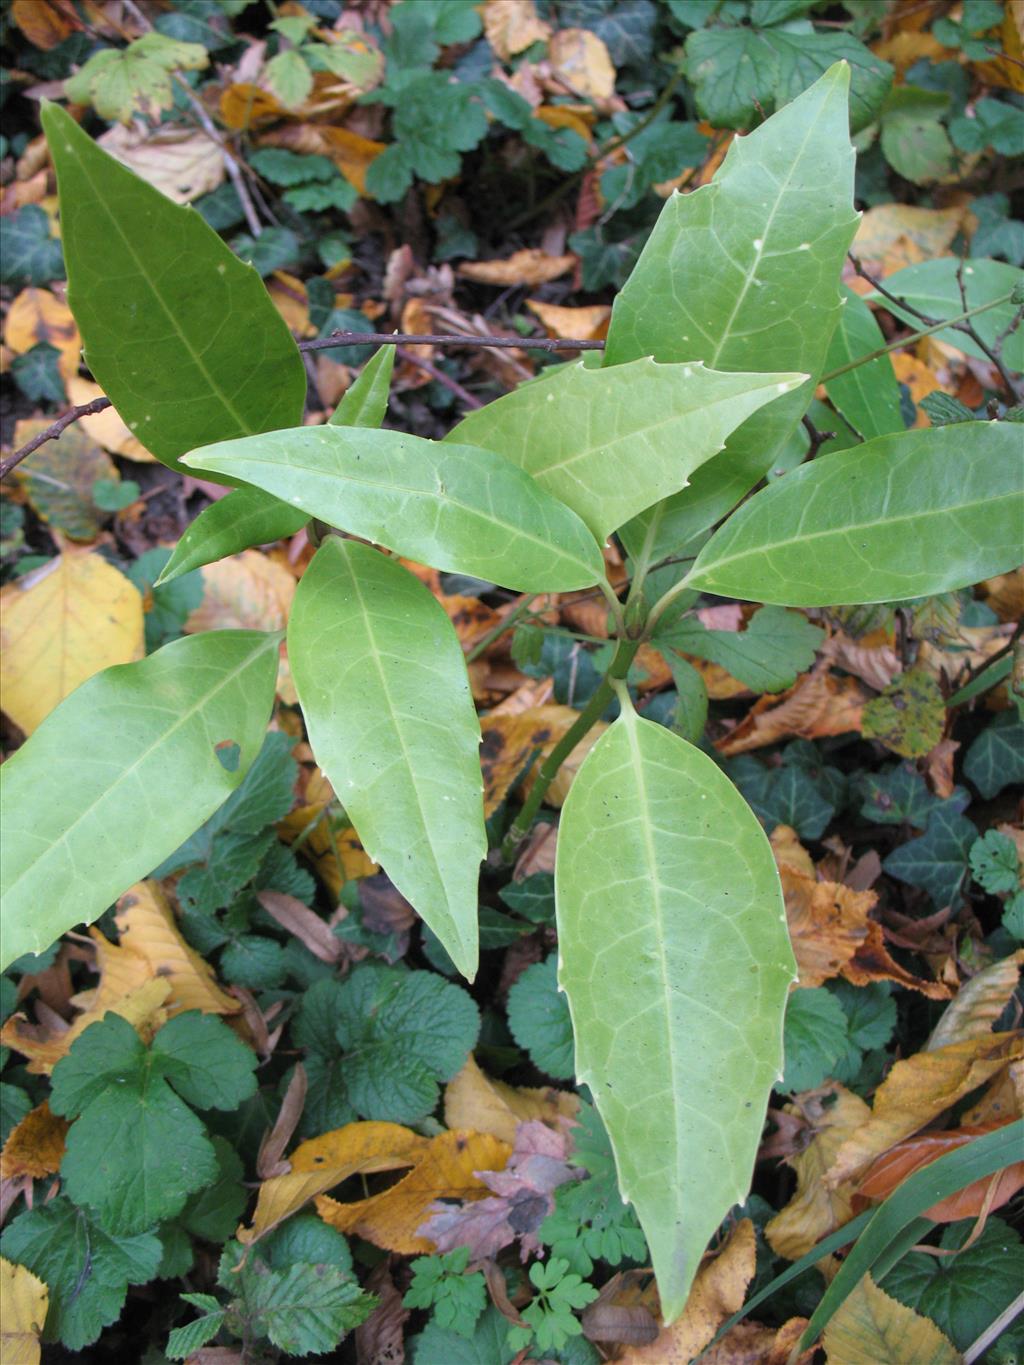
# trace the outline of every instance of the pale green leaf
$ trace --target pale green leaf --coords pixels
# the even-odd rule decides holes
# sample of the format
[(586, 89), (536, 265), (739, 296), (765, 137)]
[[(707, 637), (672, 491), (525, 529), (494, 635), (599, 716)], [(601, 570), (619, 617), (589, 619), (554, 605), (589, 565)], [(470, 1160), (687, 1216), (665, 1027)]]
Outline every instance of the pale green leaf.
[(577, 362), (541, 385), (528, 384), (468, 415), (446, 439), (492, 449), (514, 461), (548, 491), (577, 512), (600, 542), (643, 509), (684, 487), (693, 471), (723, 449), (725, 438), (753, 412), (801, 384), (803, 375), (723, 373), (705, 369), (702, 364), (662, 365), (648, 357), (610, 369), (593, 369)]
[[(249, 631), (223, 631), (182, 638), (142, 661), (110, 668), (89, 679), (66, 698), (0, 770), (2, 797), (4, 932), (2, 966), (26, 952), (39, 952), (72, 926), (95, 919), (115, 898), (167, 856), (239, 786), (261, 747), (274, 696), (279, 636)], [(238, 745), (237, 764), (232, 772), (219, 760), (218, 745)]]
[(614, 1148), (621, 1192), (634, 1204), (652, 1253), (664, 1318), (670, 1322), (681, 1312), (706, 1243), (731, 1206), (746, 1197), (770, 1089), (781, 1073), (783, 1012), (794, 965), (772, 852), (755, 817), (713, 760), (672, 733), (626, 710), (594, 746), (573, 783), (561, 817), (556, 868), (561, 984), (568, 994), (576, 1041), (576, 1073), (591, 1089)]
[(301, 355), (257, 274), (239, 260), (194, 209), (174, 204), (98, 147), (63, 109), (43, 104), (42, 119), (58, 178), (63, 249), (68, 271), (68, 300), (80, 330), (89, 368), (133, 433), (158, 459), (178, 469), (177, 457), (199, 444), (297, 424), (302, 418), (307, 382)]
[(296, 49), (288, 49), (275, 56), (266, 64), (265, 75), (268, 85), (286, 107), (296, 109), (307, 99), (313, 87), (313, 72)]
[(600, 548), (581, 520), (513, 463), (495, 452), (467, 445), (449, 445), (390, 430), (357, 429), (327, 425), (276, 432), (192, 451), (184, 460), (188, 467), (240, 478), (341, 529), (439, 569), (467, 574), (525, 592), (568, 590), (590, 586), (605, 575)]
[(429, 590), (398, 564), (364, 545), (331, 537), (324, 542), (300, 581), (289, 622), (289, 656), (312, 747), (367, 849), (434, 932), (461, 971), (472, 979), (477, 965), (477, 878), (486, 847), (478, 750), (480, 731), (470, 692), (462, 651), (446, 614)]
[(838, 63), (810, 88), (747, 137), (735, 139), (712, 184), (685, 195), (675, 195), (666, 204), (631, 277), (615, 301), (604, 364), (614, 366), (650, 354), (663, 363), (701, 361), (715, 370), (753, 371), (770, 362), (773, 370), (810, 374), (808, 382), (750, 417), (728, 440), (725, 452), (698, 471), (680, 500), (699, 509), (686, 529), (685, 540), (716, 522), (772, 467), (776, 454), (808, 406), (841, 310), (839, 276), (858, 221), (853, 209), (853, 153), (848, 134), (848, 67)]
[(694, 588), (766, 603), (806, 607), (881, 602), (944, 593), (1015, 568), (1021, 559), (1021, 528), (1024, 523), (1024, 469), (1020, 433), (1011, 423), (981, 422), (905, 432), (819, 458), (766, 488), (740, 508), (702, 550), (688, 579)]
[(194, 569), (255, 546), (270, 543), (297, 533), (308, 520), (308, 514), (253, 487), (243, 487), (234, 490), (205, 508), (186, 529), (157, 580), (156, 586), (165, 584)]
[(330, 425), (337, 425), (364, 428), (376, 428), (381, 426), (386, 412), (396, 352), (396, 347), (384, 344), (365, 365), (357, 378), (342, 397), (329, 421)]
[[(829, 398), (864, 440), (904, 430), (899, 387), (890, 357), (886, 355), (848, 371), (825, 383)], [(830, 372), (885, 346), (885, 340), (870, 308), (861, 297), (844, 287), (845, 304), (828, 351), (826, 369)]]

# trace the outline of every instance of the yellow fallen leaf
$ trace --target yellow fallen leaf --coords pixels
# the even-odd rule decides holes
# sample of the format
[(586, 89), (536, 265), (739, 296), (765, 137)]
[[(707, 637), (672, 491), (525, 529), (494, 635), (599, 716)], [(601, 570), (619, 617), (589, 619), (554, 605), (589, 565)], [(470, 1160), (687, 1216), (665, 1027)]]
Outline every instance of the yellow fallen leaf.
[(925, 1046), (929, 1052), (953, 1043), (991, 1036), (991, 1032), (1017, 987), (1024, 958), (1023, 948), (979, 972), (962, 986), (953, 1000), (949, 1003)]
[(662, 1329), (655, 1341), (645, 1345), (628, 1348), (619, 1359), (621, 1365), (688, 1365), (710, 1341), (723, 1321), (743, 1305), (747, 1286), (755, 1271), (756, 1241), (753, 1223), (744, 1218), (733, 1229), (720, 1253), (698, 1271), (683, 1313), (674, 1323)]
[(270, 1178), (261, 1185), (251, 1227), (240, 1226), (235, 1235), (245, 1245), (251, 1245), (312, 1200), (354, 1174), (387, 1171), (413, 1165), (430, 1146), (430, 1140), (399, 1125), (385, 1122), (351, 1123), (301, 1144), (290, 1158), (291, 1171)]
[(541, 105), (533, 111), (533, 116), (554, 129), (568, 128), (577, 133), (588, 145), (592, 143), (592, 128), (597, 116), (593, 106), (585, 104), (567, 105), (558, 105)]
[(985, 603), (998, 615), (1000, 622), (1015, 622), (1024, 616), (1024, 566), (1010, 572), (987, 580), (980, 586)]
[(482, 11), (485, 35), (490, 46), (501, 61), (506, 62), (536, 42), (545, 42), (551, 34), (551, 26), (538, 17), (534, 0), (485, 0)]
[(516, 1129), (521, 1122), (538, 1119), (556, 1128), (578, 1112), (579, 1102), (577, 1095), (551, 1087), (539, 1088), (513, 1087), (486, 1075), (479, 1067), (471, 1054), (460, 1071), (446, 1087), (444, 1097), (445, 1122), (449, 1129), (468, 1129), (492, 1135), (509, 1144), (514, 1144)]
[(137, 175), (177, 203), (188, 203), (217, 188), (225, 179), (224, 155), (217, 143), (202, 131), (165, 123), (155, 130), (134, 122), (127, 126), (116, 124), (96, 140), (100, 146)]
[(279, 270), (274, 272), (266, 282), (268, 292), (277, 309), (292, 332), (301, 337), (309, 337), (315, 335), (316, 329), (310, 321), (306, 287), (302, 281), (287, 272)]
[(931, 424), (927, 415), (920, 406), (921, 400), (927, 395), (936, 391), (945, 391), (932, 369), (916, 356), (908, 352), (898, 352), (892, 355), (892, 362), (897, 379), (908, 388), (910, 395), (918, 409), (914, 427), (926, 427)]
[(481, 763), (484, 781), (484, 810), (487, 817), (493, 814), (533, 756), (541, 756), (561, 738), (580, 714), (568, 705), (545, 704), (514, 713), (489, 714), (481, 719)]
[(38, 1179), (58, 1172), (65, 1148), (65, 1138), (70, 1125), (64, 1117), (53, 1115), (46, 1100), (35, 1107), (11, 1130), (0, 1154), (0, 1179), (9, 1179), (27, 1176)]
[(47, 1285), (25, 1268), (0, 1257), (0, 1357), (5, 1365), (37, 1365), (41, 1358), (40, 1335), (47, 1315), (49, 1291)]
[(26, 734), (31, 733), (61, 700), (88, 678), (105, 667), (141, 658), (144, 651), (142, 594), (125, 576), (97, 554), (63, 553), (39, 569), (0, 589), (0, 685), (4, 709)]
[(202, 567), (204, 590), (203, 601), (187, 618), (184, 629), (188, 633), (198, 633), (215, 629), (256, 629), (273, 632), (284, 628), (296, 586), (296, 579), (287, 569), (256, 550), (246, 550), (240, 554)]
[(616, 73), (606, 45), (597, 35), (586, 29), (578, 28), (567, 28), (556, 33), (550, 41), (548, 54), (552, 72), (570, 92), (586, 99), (607, 100), (614, 94)]
[(551, 255), (537, 248), (525, 248), (514, 253), (508, 258), (496, 260), (464, 262), (458, 266), (457, 273), (465, 278), (481, 283), (505, 287), (512, 286), (534, 286), (552, 281), (575, 267), (577, 257), (573, 254)]
[[(952, 243), (965, 221), (967, 204), (942, 210), (893, 203), (880, 205), (863, 212), (851, 250), (866, 265), (880, 269), (883, 275), (888, 275), (910, 264), (948, 254)], [(870, 292), (871, 286), (864, 281), (850, 284), (862, 292)]]
[(829, 1365), (936, 1365), (959, 1365), (961, 1355), (934, 1323), (888, 1295), (877, 1286), (869, 1275), (865, 1275), (847, 1297), (826, 1328), (823, 1337)]
[(81, 338), (71, 311), (66, 304), (46, 289), (30, 287), (21, 291), (10, 305), (4, 325), (3, 338), (5, 344), (14, 355), (20, 355), (42, 342), (50, 344), (60, 352), (58, 367), (65, 382), (77, 371), (80, 360)]
[(598, 340), (606, 336), (612, 307), (603, 304), (580, 307), (567, 307), (546, 303), (540, 300), (528, 299), (527, 306), (541, 321), (550, 337), (560, 337), (575, 340)]
[(1024, 1061), (1018, 1061), (1011, 1064), (997, 1074), (978, 1102), (962, 1114), (961, 1121), (963, 1125), (978, 1125), (1024, 1117)]
[(883, 40), (873, 43), (871, 50), (879, 57), (895, 66), (901, 82), (908, 68), (921, 59), (931, 62), (938, 62), (953, 55), (930, 32), (903, 30)]
[(278, 834), (288, 844), (302, 837), (301, 855), (311, 863), (317, 875), (336, 900), (345, 882), (373, 874), (380, 869), (364, 851), (354, 830), (350, 826), (335, 832), (330, 823), (332, 817), (324, 812), (335, 798), (333, 788), (318, 768), (307, 783), (303, 803), (291, 811), (276, 827)]
[(124, 1018), (145, 1037), (151, 1036), (168, 1018), (164, 1004), (170, 992), (169, 983), (153, 978), (134, 988), (109, 1006), (90, 1008), (65, 1029), (47, 1028), (29, 1023), (23, 1015), (15, 1015), (8, 1019), (0, 1031), (0, 1044), (19, 1052), (28, 1059), (26, 1068), (29, 1073), (48, 1075), (83, 1031), (109, 1011)]
[(874, 1095), (871, 1117), (843, 1143), (823, 1180), (833, 1190), (867, 1168), (882, 1152), (927, 1125), (930, 1121), (1024, 1054), (1024, 1039), (1006, 1032), (966, 1040), (898, 1061)]
[[(107, 451), (140, 462), (155, 462), (155, 458), (132, 433), (120, 417), (115, 408), (111, 406), (99, 413), (79, 419), (78, 424)], [(67, 386), (69, 398), (74, 405), (85, 405), (102, 396), (104, 391), (98, 385), (77, 375), (69, 379)]]
[(70, 0), (14, 0), (10, 10), (10, 17), (32, 45), (46, 51), (51, 50), (65, 40), (74, 32), (82, 29), (83, 25)]
[(352, 1232), (382, 1248), (402, 1254), (431, 1253), (435, 1248), (431, 1240), (418, 1234), (418, 1229), (430, 1216), (430, 1206), (438, 1199), (467, 1199), (488, 1194), (488, 1188), (474, 1175), (477, 1170), (502, 1170), (511, 1154), (510, 1146), (491, 1135), (458, 1130), (442, 1133), (431, 1140), (409, 1174), (380, 1194), (352, 1203), (343, 1203), (323, 1195), (316, 1199), (317, 1211), (324, 1220), (343, 1232)]
[(870, 1116), (870, 1107), (859, 1097), (834, 1081), (817, 1092), (801, 1097), (800, 1104), (786, 1104), (784, 1112), (813, 1122), (814, 1136), (804, 1149), (786, 1160), (797, 1176), (797, 1189), (787, 1204), (765, 1227), (765, 1236), (774, 1251), (789, 1260), (797, 1260), (823, 1238), (852, 1219), (852, 1191), (847, 1185), (828, 1190), (822, 1183), (822, 1177), (832, 1164), (841, 1146)]
[(269, 122), (286, 116), (287, 112), (272, 94), (251, 83), (244, 82), (231, 84), (221, 94), (219, 104), (220, 116), (227, 127), (236, 130), (249, 130)]

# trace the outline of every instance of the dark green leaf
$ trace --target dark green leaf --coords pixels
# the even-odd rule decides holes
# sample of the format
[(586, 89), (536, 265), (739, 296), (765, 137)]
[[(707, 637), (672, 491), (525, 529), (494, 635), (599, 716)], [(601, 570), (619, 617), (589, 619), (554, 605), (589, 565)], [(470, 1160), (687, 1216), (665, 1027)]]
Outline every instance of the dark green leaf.
[(268, 1337), (271, 1342), (288, 1354), (304, 1356), (333, 1350), (344, 1335), (365, 1320), (376, 1305), (376, 1299), (362, 1292), (357, 1282), (345, 1272), (324, 1264), (296, 1264), (283, 1271), (269, 1269), (262, 1260), (254, 1257), (248, 1264), (244, 1282), (244, 1305), (240, 1309), (242, 1318), (257, 1335)]
[(925, 889), (939, 908), (960, 903), (964, 881), (969, 869), (969, 852), (978, 835), (975, 826), (949, 803), (938, 806), (930, 813), (924, 834), (897, 847), (883, 859), (883, 869), (899, 880)]
[(48, 342), (42, 340), (22, 354), (15, 356), (10, 365), (10, 371), (21, 393), (31, 402), (63, 403), (65, 396), (64, 382), (59, 370), (60, 351)]
[(50, 219), (42, 208), (35, 204), (23, 206), (15, 213), (0, 217), (0, 279), (9, 283), (42, 285), (65, 277), (61, 242), (51, 235)]
[(848, 1036), (847, 1017), (839, 1000), (825, 988), (807, 989), (794, 990), (788, 999), (784, 1030), (784, 1076), (778, 1087), (787, 1093), (816, 1088), (832, 1075), (834, 1068), (846, 1051)]
[(964, 774), (978, 789), (985, 798), (992, 798), (1008, 784), (1024, 781), (1024, 724), (1011, 710), (996, 717), (973, 742), (967, 752), (964, 762)]
[(764, 606), (754, 614), (743, 631), (708, 630), (696, 618), (686, 619), (659, 641), (685, 653), (717, 663), (755, 692), (777, 692), (791, 686), (798, 675), (811, 667), (818, 647), (825, 638), (824, 632), (798, 613)]
[(508, 1013), (509, 1027), (518, 1044), (527, 1050), (538, 1069), (557, 1079), (572, 1079), (574, 1072), (574, 1046), (572, 1026), (566, 996), (558, 990), (556, 957), (552, 954), (542, 963), (536, 963), (526, 969), (511, 988), (508, 995)]

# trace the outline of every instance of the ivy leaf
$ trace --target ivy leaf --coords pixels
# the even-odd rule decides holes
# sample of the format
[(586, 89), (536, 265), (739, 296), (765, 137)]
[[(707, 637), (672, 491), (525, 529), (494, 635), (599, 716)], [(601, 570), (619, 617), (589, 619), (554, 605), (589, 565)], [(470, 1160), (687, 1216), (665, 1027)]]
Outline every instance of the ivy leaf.
[(725, 769), (765, 827), (772, 830), (781, 823), (793, 827), (801, 839), (819, 839), (836, 812), (837, 806), (825, 793), (822, 782), (800, 765), (786, 762), (779, 768), (769, 768), (752, 755), (742, 755), (726, 764)]
[(510, 1030), (519, 1046), (526, 1049), (537, 1068), (556, 1079), (572, 1079), (574, 1072), (574, 1048), (572, 1026), (566, 999), (557, 986), (557, 964), (555, 956), (551, 955), (542, 963), (535, 963), (526, 969), (511, 988), (508, 995), (508, 1017)]
[(42, 340), (22, 354), (15, 356), (10, 365), (11, 374), (23, 395), (31, 402), (43, 401), (61, 404), (65, 399), (65, 385), (59, 370), (60, 351), (48, 342)]
[(908, 824), (923, 831), (931, 811), (941, 805), (941, 801), (929, 789), (923, 777), (912, 764), (905, 763), (884, 769), (878, 773), (865, 775), (859, 785), (863, 801), (859, 812), (865, 820), (884, 824)]
[(1010, 838), (996, 830), (990, 829), (971, 846), (969, 857), (971, 870), (975, 880), (990, 894), (1008, 894), (1017, 890), (1020, 884), (1020, 861), (1015, 844)]
[(798, 613), (774, 607), (762, 607), (751, 618), (743, 631), (709, 630), (693, 617), (674, 626), (664, 637), (654, 636), (657, 641), (680, 651), (718, 664), (756, 693), (777, 692), (791, 686), (797, 676), (813, 664), (817, 648), (824, 641), (825, 633)]
[(784, 1037), (785, 1066), (780, 1088), (787, 1092), (797, 1092), (817, 1087), (830, 1077), (836, 1065), (846, 1052), (848, 1037), (847, 1017), (839, 1000), (824, 987), (808, 989), (797, 989), (789, 997), (785, 1016)]
[(948, 802), (937, 807), (930, 813), (924, 834), (899, 846), (886, 856), (882, 865), (885, 871), (899, 880), (926, 890), (938, 907), (960, 904), (965, 877), (969, 870), (969, 853), (978, 836), (974, 824)]
[(973, 742), (967, 752), (964, 762), (964, 774), (978, 789), (985, 799), (993, 798), (1007, 785), (1024, 781), (1024, 723), (1010, 711), (995, 718)]
[(158, 1237), (149, 1231), (133, 1237), (111, 1236), (87, 1210), (75, 1207), (64, 1194), (45, 1204), (41, 1203), (15, 1217), (0, 1237), (0, 1251), (7, 1259), (22, 1265), (44, 1280), (49, 1290), (49, 1307), (42, 1337), (47, 1342), (59, 1341), (69, 1350), (78, 1351), (97, 1339), (103, 1327), (118, 1319), (130, 1284), (144, 1284), (155, 1277), (164, 1251)]
[(37, 205), (25, 205), (15, 213), (0, 218), (0, 280), (13, 283), (45, 284), (65, 277), (62, 247), (60, 240), (52, 236), (50, 220), (45, 211)]

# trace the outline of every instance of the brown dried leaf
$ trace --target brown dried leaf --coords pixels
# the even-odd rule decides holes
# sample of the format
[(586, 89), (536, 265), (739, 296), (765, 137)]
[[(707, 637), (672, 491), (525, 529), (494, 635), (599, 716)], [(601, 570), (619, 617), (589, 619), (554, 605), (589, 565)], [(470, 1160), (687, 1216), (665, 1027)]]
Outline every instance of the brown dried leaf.
[(372, 1314), (354, 1330), (357, 1365), (403, 1365), (406, 1357), (403, 1338), (404, 1326), (411, 1313), (403, 1305), (402, 1298), (392, 1279), (388, 1260), (384, 1260), (373, 1269), (366, 1280), (366, 1289), (377, 1296), (378, 1303)]
[(552, 281), (575, 267), (577, 258), (573, 253), (552, 256), (537, 248), (527, 248), (518, 251), (506, 259), (484, 261), (464, 262), (458, 266), (457, 273), (465, 278), (481, 283), (504, 287), (515, 286), (535, 286)]
[(983, 969), (962, 986), (956, 996), (946, 1008), (925, 1046), (925, 1050), (930, 1051), (955, 1043), (990, 1036), (991, 1031), (1017, 987), (1024, 958), (1024, 948)]
[(852, 958), (843, 965), (841, 975), (852, 984), (859, 986), (882, 980), (888, 980), (917, 991), (934, 1000), (947, 1000), (952, 993), (952, 988), (944, 982), (927, 980), (915, 976), (893, 959), (886, 946), (882, 927), (877, 921), (868, 919), (867, 924), (867, 934)]
[(137, 123), (126, 126), (117, 123), (96, 140), (107, 152), (176, 203), (187, 203), (217, 188), (225, 179), (224, 155), (217, 143), (204, 132), (186, 127), (165, 124), (154, 130)]
[(796, 1353), (796, 1349), (808, 1322), (807, 1318), (797, 1317), (790, 1319), (778, 1329), (750, 1321), (738, 1323), (719, 1343), (708, 1350), (701, 1359), (702, 1365), (809, 1365), (815, 1354), (815, 1347)]
[(11, 1131), (0, 1155), (0, 1178), (5, 1180), (28, 1176), (34, 1180), (58, 1172), (64, 1153), (66, 1135), (70, 1125), (65, 1118), (53, 1114), (45, 1100), (27, 1114)]
[(487, 40), (494, 52), (501, 61), (506, 62), (538, 41), (546, 41), (551, 33), (551, 27), (537, 16), (534, 0), (485, 0), (482, 10), (484, 29)]
[(487, 817), (494, 813), (533, 755), (542, 758), (578, 718), (579, 713), (569, 706), (546, 704), (514, 713), (492, 713), (481, 718), (482, 741), (480, 753), (484, 784), (484, 810)]
[(840, 679), (829, 674), (825, 663), (798, 679), (792, 688), (780, 694), (761, 696), (739, 725), (714, 745), (725, 756), (732, 756), (774, 743), (789, 736), (813, 739), (860, 730), (863, 705), (867, 698), (859, 683), (850, 677)]
[[(966, 1145), (982, 1134), (995, 1131), (1012, 1120), (976, 1125), (966, 1125), (956, 1129), (925, 1133), (896, 1145), (875, 1161), (857, 1187), (857, 1197), (882, 1201), (910, 1175), (947, 1153)], [(979, 1179), (926, 1210), (923, 1216), (935, 1222), (949, 1222), (978, 1217), (998, 1209), (1024, 1186), (1024, 1160), (1012, 1164), (991, 1176)]]
[(298, 939), (315, 956), (326, 963), (336, 963), (344, 954), (344, 946), (324, 920), (297, 898), (283, 893), (271, 891), (261, 891), (256, 894), (260, 905), (279, 924)]

